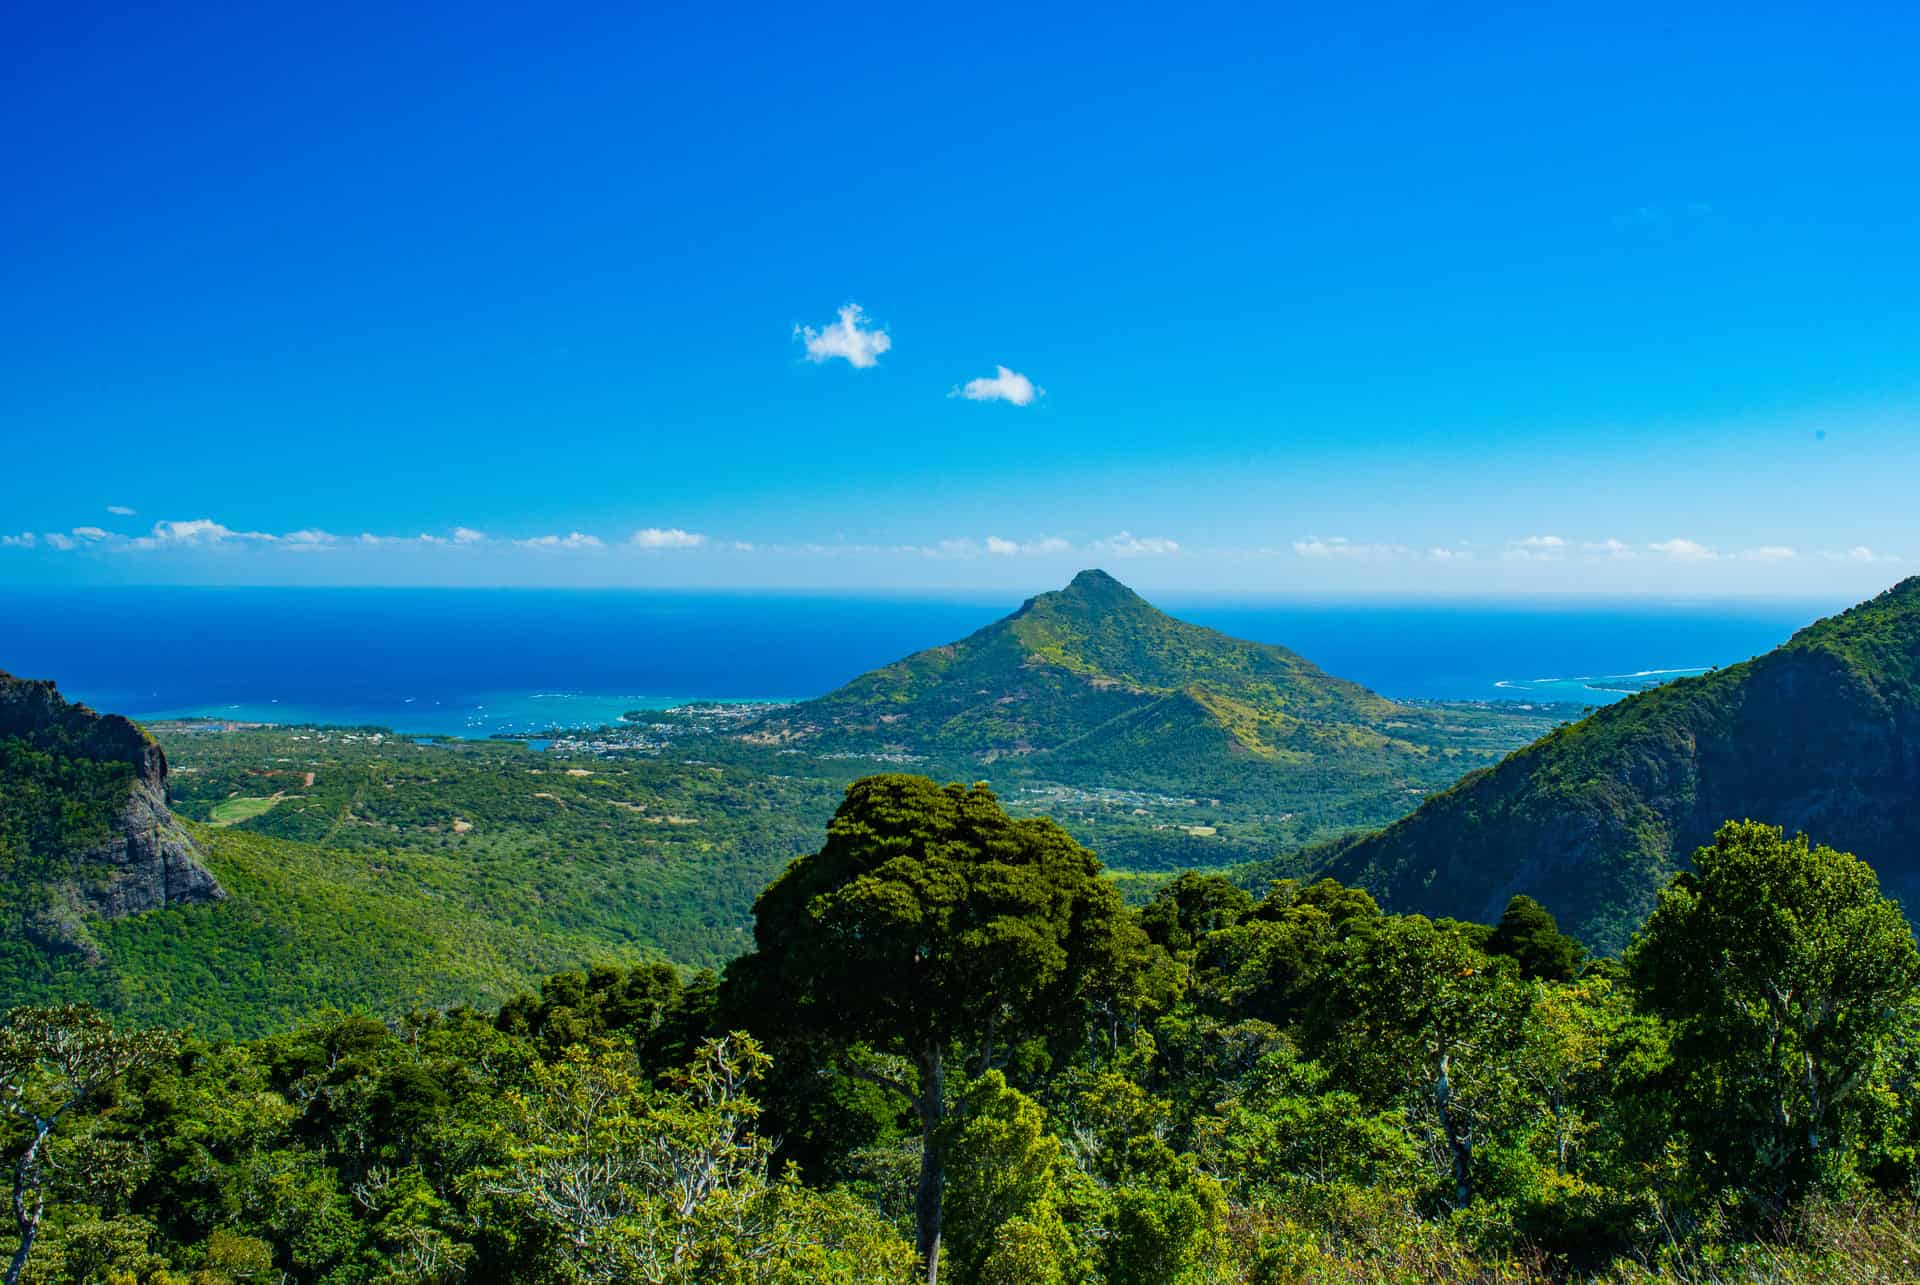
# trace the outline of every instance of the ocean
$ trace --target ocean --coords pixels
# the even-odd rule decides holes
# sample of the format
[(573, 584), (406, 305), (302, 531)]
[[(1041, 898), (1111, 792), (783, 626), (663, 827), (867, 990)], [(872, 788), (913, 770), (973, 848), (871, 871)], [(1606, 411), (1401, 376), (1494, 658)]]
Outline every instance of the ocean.
[[(640, 591), (200, 588), (0, 589), (0, 671), (57, 681), (69, 698), (139, 718), (203, 715), (250, 721), (379, 725), (412, 735), (472, 737), (611, 723), (624, 711), (701, 700), (792, 700), (816, 695), (914, 650), (957, 639), (1015, 609), (1019, 594), (908, 596)], [(1400, 699), (1520, 699), (1604, 703), (1624, 695), (1605, 686), (1747, 660), (1847, 603), (1733, 602), (1664, 603), (1355, 601), (1161, 593), (1153, 601), (1177, 615), (1241, 637), (1288, 646), (1329, 671)]]

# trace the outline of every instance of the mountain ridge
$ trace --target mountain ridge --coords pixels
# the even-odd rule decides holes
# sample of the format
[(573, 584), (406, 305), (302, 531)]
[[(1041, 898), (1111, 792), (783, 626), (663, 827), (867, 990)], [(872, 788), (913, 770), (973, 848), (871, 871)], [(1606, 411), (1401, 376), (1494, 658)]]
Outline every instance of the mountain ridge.
[(1920, 696), (1920, 577), (1910, 577), (1866, 602), (1805, 627), (1771, 652), (1699, 676), (1681, 678), (1609, 705), (1467, 777), (1384, 830), (1309, 848), (1299, 863), (1372, 891), (1387, 907), (1490, 920), (1514, 894), (1532, 895), (1592, 946), (1615, 951), (1652, 905), (1658, 888), (1727, 819), (1765, 820), (1850, 851), (1875, 864), (1885, 885), (1914, 904), (1920, 885)]

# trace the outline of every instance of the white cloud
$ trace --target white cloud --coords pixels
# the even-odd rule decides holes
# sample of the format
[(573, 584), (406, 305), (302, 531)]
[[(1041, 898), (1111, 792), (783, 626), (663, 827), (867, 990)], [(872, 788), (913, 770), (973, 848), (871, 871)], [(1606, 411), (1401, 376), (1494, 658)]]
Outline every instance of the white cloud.
[(47, 546), (56, 550), (66, 551), (76, 547), (74, 540), (68, 536), (60, 533), (46, 533), (43, 538)]
[(315, 547), (333, 544), (338, 538), (332, 534), (317, 528), (306, 528), (288, 533), (281, 538), (287, 545), (303, 547)]
[(640, 548), (652, 550), (689, 549), (701, 547), (707, 543), (707, 538), (704, 534), (689, 532), (679, 528), (644, 528), (634, 532), (630, 539), (631, 544)]
[(1862, 564), (1878, 564), (1898, 562), (1900, 559), (1896, 555), (1880, 554), (1865, 546), (1857, 546), (1849, 550), (1824, 552), (1822, 556), (1830, 560)]
[(1024, 542), (1011, 540), (989, 535), (986, 540), (986, 551), (990, 554), (1001, 556), (1036, 555), (1066, 553), (1071, 547), (1069, 542), (1055, 536)]
[(469, 544), (483, 542), (488, 538), (483, 531), (457, 525), (452, 531), (452, 538), (455, 544)]
[(1600, 541), (1588, 541), (1583, 543), (1582, 548), (1588, 552), (1614, 559), (1629, 559), (1638, 556), (1631, 546), (1615, 538), (1610, 538)]
[(1470, 560), (1473, 556), (1471, 552), (1440, 547), (1433, 547), (1428, 550), (1428, 556), (1437, 561)]
[(793, 334), (804, 342), (809, 361), (822, 363), (835, 358), (843, 358), (856, 368), (870, 368), (877, 364), (878, 357), (891, 349), (890, 335), (884, 329), (863, 327), (864, 311), (858, 304), (850, 303), (839, 309), (837, 322), (817, 331), (813, 327), (795, 325)]
[(74, 536), (91, 541), (101, 541), (109, 538), (110, 533), (96, 526), (78, 526), (71, 531)]
[(1345, 537), (1327, 537), (1312, 536), (1292, 542), (1293, 551), (1300, 556), (1316, 558), (1378, 558), (1399, 556), (1411, 552), (1404, 546), (1380, 543), (1356, 543)]
[(950, 390), (949, 398), (959, 397), (975, 401), (1004, 401), (1023, 408), (1045, 394), (1045, 390), (1036, 386), (1027, 376), (1002, 365), (996, 365), (996, 376), (976, 378)]
[(546, 550), (573, 550), (600, 549), (605, 546), (598, 537), (576, 531), (564, 536), (551, 534), (517, 541), (515, 542), (524, 547)]
[(1096, 552), (1122, 557), (1171, 555), (1179, 552), (1181, 546), (1174, 540), (1163, 537), (1137, 537), (1124, 530), (1094, 543), (1093, 548)]
[[(446, 545), (451, 542), (445, 537), (423, 532), (416, 537), (419, 543), (431, 545)], [(545, 537), (550, 540), (556, 537)]]
[(0, 535), (0, 547), (25, 548), (33, 548), (37, 542), (36, 536), (29, 532), (24, 532), (17, 535)]
[(1553, 561), (1563, 556), (1568, 546), (1568, 540), (1556, 535), (1540, 535), (1536, 534), (1510, 541), (1501, 554), (1502, 559), (1513, 561)]
[(202, 547), (217, 545), (229, 540), (273, 542), (278, 538), (268, 533), (253, 531), (237, 531), (211, 519), (203, 518), (191, 520), (166, 520), (155, 523), (150, 534), (127, 541), (124, 548), (140, 550), (159, 548)]
[(1742, 551), (1735, 556), (1740, 560), (1773, 562), (1793, 560), (1800, 556), (1793, 547), (1768, 545)]
[(1682, 538), (1675, 538), (1651, 543), (1647, 546), (1650, 551), (1663, 555), (1675, 561), (1696, 562), (1716, 560), (1719, 555), (1712, 549), (1695, 541)]
[(122, 505), (107, 505), (105, 511), (110, 514), (118, 516), (133, 516), (137, 514), (134, 508)]

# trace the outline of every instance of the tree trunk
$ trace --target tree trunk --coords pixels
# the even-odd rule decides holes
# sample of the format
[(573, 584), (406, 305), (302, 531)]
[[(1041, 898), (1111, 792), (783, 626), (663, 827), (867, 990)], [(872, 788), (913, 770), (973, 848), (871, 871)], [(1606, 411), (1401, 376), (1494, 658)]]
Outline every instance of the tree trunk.
[(928, 1050), (921, 1060), (921, 1089), (918, 1110), (923, 1128), (922, 1156), (916, 1199), (917, 1249), (926, 1266), (926, 1285), (937, 1285), (942, 1227), (944, 1172), (940, 1127), (944, 1118), (943, 1051), (937, 1046)]
[(1456, 1189), (1455, 1202), (1456, 1208), (1465, 1208), (1471, 1197), (1471, 1146), (1456, 1128), (1450, 1107), (1451, 1089), (1449, 1075), (1450, 1057), (1443, 1055), (1440, 1061), (1438, 1078), (1435, 1084), (1434, 1095), (1439, 1122), (1450, 1153)]
[[(35, 1137), (16, 1167), (13, 1196), (13, 1208), (20, 1242), (10, 1262), (4, 1277), (4, 1285), (16, 1285), (25, 1268), (35, 1241), (44, 1210), (44, 1200), (40, 1188), (39, 1158), (51, 1126), (50, 1122), (36, 1120)], [(28, 1205), (30, 1187), (32, 1195), (32, 1208)]]

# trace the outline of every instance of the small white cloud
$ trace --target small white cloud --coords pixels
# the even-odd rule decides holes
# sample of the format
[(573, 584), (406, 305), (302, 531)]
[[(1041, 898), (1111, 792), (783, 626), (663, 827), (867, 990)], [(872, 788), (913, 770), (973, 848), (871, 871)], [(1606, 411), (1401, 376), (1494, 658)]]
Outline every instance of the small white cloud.
[(1735, 556), (1740, 560), (1751, 561), (1773, 562), (1793, 560), (1799, 556), (1794, 548), (1786, 546), (1776, 546), (1768, 545), (1742, 551)]
[(1650, 543), (1648, 547), (1650, 551), (1663, 555), (1675, 561), (1696, 562), (1715, 560), (1719, 555), (1711, 548), (1692, 540), (1681, 538)]
[(16, 535), (0, 535), (0, 547), (15, 548), (33, 548), (37, 542), (37, 538), (33, 533), (25, 532)]
[(1171, 555), (1179, 552), (1181, 546), (1174, 540), (1163, 537), (1136, 537), (1127, 531), (1121, 531), (1112, 536), (1094, 543), (1093, 547), (1096, 552), (1122, 557)]
[(733, 541), (728, 543), (725, 547), (736, 552), (754, 552), (756, 547), (752, 542), (738, 541)]
[(1586, 542), (1581, 546), (1587, 552), (1613, 559), (1628, 559), (1638, 556), (1631, 546), (1615, 538), (1609, 538), (1604, 540)]
[(272, 541), (275, 537), (266, 533), (254, 531), (236, 531), (210, 519), (200, 519), (185, 521), (166, 521), (155, 524), (153, 536), (168, 542), (191, 544), (200, 543), (215, 543), (229, 539), (253, 541)]
[(890, 335), (884, 329), (863, 327), (865, 313), (858, 304), (850, 303), (839, 309), (837, 322), (817, 331), (813, 327), (795, 325), (793, 334), (804, 342), (809, 362), (820, 363), (836, 358), (843, 358), (856, 368), (870, 368), (877, 364), (878, 357), (891, 349)]
[(1336, 558), (1352, 558), (1361, 559), (1395, 557), (1412, 552), (1407, 547), (1395, 544), (1379, 543), (1357, 543), (1345, 537), (1327, 537), (1311, 536), (1291, 543), (1294, 552), (1300, 556), (1325, 559)]
[(1502, 552), (1501, 558), (1512, 561), (1552, 561), (1562, 557), (1568, 546), (1568, 540), (1556, 535), (1531, 535), (1510, 542)]
[(600, 549), (604, 547), (603, 542), (596, 536), (575, 531), (565, 536), (551, 534), (517, 541), (515, 542), (524, 547), (545, 550), (577, 550)]
[(356, 538), (361, 545), (375, 546), (388, 543), (394, 538), (382, 536), (367, 532), (363, 532)]
[(1428, 549), (1428, 556), (1437, 561), (1471, 560), (1473, 554), (1468, 551), (1437, 547)]
[[(416, 537), (419, 543), (430, 545), (446, 545), (451, 542), (445, 537), (423, 532)], [(550, 540), (556, 537), (545, 537)]]
[(457, 544), (470, 544), (483, 542), (488, 538), (484, 532), (474, 529), (461, 526), (456, 526), (452, 531), (453, 542)]
[(137, 511), (131, 507), (120, 505), (107, 505), (105, 511), (112, 515), (121, 516), (135, 516)]
[(996, 536), (988, 536), (985, 543), (987, 553), (999, 556), (1042, 555), (1064, 553), (1072, 547), (1069, 542), (1055, 536), (1024, 542), (1006, 539)]
[(1003, 365), (996, 365), (996, 376), (976, 378), (952, 389), (948, 394), (949, 398), (959, 397), (975, 401), (1004, 401), (1023, 408), (1045, 394), (1045, 390), (1036, 386), (1028, 377)]
[(73, 528), (72, 533), (75, 537), (90, 541), (102, 541), (109, 538), (110, 533), (96, 526), (81, 526)]
[(288, 546), (307, 548), (323, 547), (335, 543), (338, 538), (332, 534), (318, 528), (307, 528), (288, 533), (280, 538)]
[(1862, 564), (1880, 564), (1897, 562), (1901, 559), (1894, 555), (1879, 554), (1867, 546), (1857, 546), (1848, 550), (1824, 552), (1822, 556), (1830, 560), (1844, 562)]
[(210, 547), (232, 540), (255, 542), (275, 542), (277, 537), (268, 533), (253, 531), (237, 531), (211, 519), (202, 518), (191, 520), (166, 520), (155, 523), (149, 535), (129, 540), (124, 547), (137, 550), (161, 548)]
[(76, 542), (69, 536), (59, 533), (46, 533), (43, 538), (46, 545), (51, 548), (63, 551), (70, 550), (76, 547)]
[(631, 544), (640, 548), (652, 550), (671, 550), (699, 548), (708, 542), (704, 534), (690, 532), (677, 528), (664, 529), (656, 528), (644, 528), (634, 532), (630, 539)]

